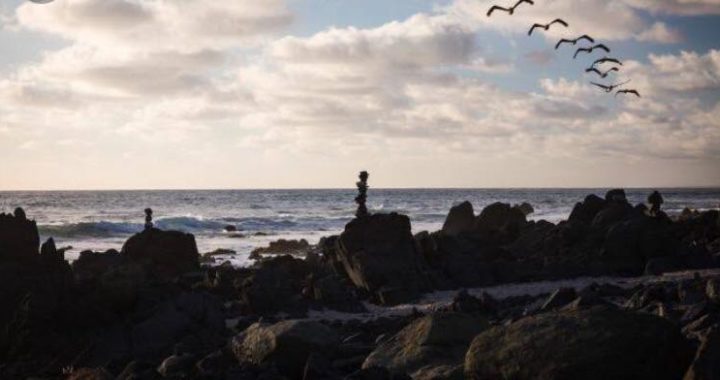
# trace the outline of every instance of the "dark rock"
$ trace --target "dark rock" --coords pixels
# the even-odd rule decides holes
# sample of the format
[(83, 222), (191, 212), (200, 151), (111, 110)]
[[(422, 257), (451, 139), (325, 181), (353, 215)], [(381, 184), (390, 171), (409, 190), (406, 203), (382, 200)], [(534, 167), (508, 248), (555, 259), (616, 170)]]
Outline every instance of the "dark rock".
[(496, 312), (497, 302), (493, 297), (486, 293), (483, 293), (480, 298), (475, 297), (469, 294), (464, 288), (455, 296), (450, 306), (450, 311), (461, 313), (482, 313), (493, 314)]
[(412, 378), (406, 374), (402, 373), (396, 373), (392, 372), (385, 368), (377, 367), (373, 367), (371, 368), (365, 368), (357, 371), (345, 377), (345, 380), (412, 380)]
[(103, 253), (88, 251), (84, 251), (80, 253), (79, 258), (72, 263), (73, 274), (78, 283), (83, 284), (87, 282), (91, 282), (96, 280), (111, 269), (119, 266), (123, 263), (123, 259), (119, 252), (115, 250), (109, 250)]
[(133, 361), (128, 363), (122, 371), (117, 377), (116, 380), (153, 380), (161, 378), (159, 374), (154, 366), (148, 362), (137, 361)]
[(313, 352), (308, 358), (303, 373), (302, 380), (328, 380), (336, 377), (332, 370), (331, 363), (324, 355)]
[(475, 222), (475, 217), (473, 207), (470, 202), (464, 202), (452, 207), (446, 219), (442, 228), (442, 232), (447, 235), (454, 236), (464, 233), (472, 232)]
[(506, 326), (496, 327), (477, 336), (471, 344), (465, 359), (465, 375), (467, 379), (587, 379), (677, 379), (681, 377), (690, 362), (692, 355), (691, 349), (674, 324), (659, 317), (603, 307), (595, 307), (590, 309), (568, 310), (542, 314), (524, 319)]
[(113, 380), (114, 378), (108, 371), (103, 368), (81, 368), (79, 369), (73, 370), (71, 374), (67, 378), (67, 380)]
[(409, 373), (413, 378), (431, 378), (423, 373), (432, 372), (433, 368), (443, 367), (442, 372), (454, 373), (461, 376), (461, 367), (464, 355), (471, 340), (479, 333), (488, 327), (487, 321), (466, 314), (454, 313), (438, 313), (420, 318), (404, 328), (393, 337), (381, 343), (367, 358), (363, 364), (363, 368), (383, 367), (393, 371)]
[(535, 211), (533, 207), (530, 203), (526, 202), (524, 202), (519, 205), (516, 205), (512, 207), (515, 208), (521, 211), (526, 217), (529, 215), (534, 213)]
[(543, 304), (541, 308), (542, 311), (546, 311), (555, 309), (560, 308), (568, 304), (577, 298), (577, 294), (573, 288), (560, 288), (550, 295)]
[(243, 280), (239, 287), (240, 297), (244, 312), (248, 314), (271, 315), (283, 311), (292, 315), (303, 316), (307, 310), (309, 304), (301, 292), (305, 288), (307, 276), (311, 273), (311, 269), (306, 261), (289, 256), (279, 256), (263, 261), (250, 277)]
[(211, 378), (217, 378), (229, 368), (233, 363), (233, 358), (222, 350), (218, 350), (205, 356), (204, 358), (197, 362), (195, 366), (199, 375)]
[(228, 225), (224, 227), (224, 230), (227, 232), (234, 232), (238, 231), (237, 227), (233, 225)]
[(365, 307), (357, 298), (350, 287), (337, 275), (331, 275), (313, 282), (313, 294), (314, 300), (320, 303), (327, 308), (344, 312), (355, 313), (363, 312), (367, 311)]
[(345, 229), (337, 241), (337, 259), (341, 264), (346, 274), (356, 286), (376, 295), (381, 288), (390, 289), (404, 289), (408, 299), (394, 301), (408, 301), (414, 298), (422, 292), (430, 290), (430, 284), (425, 274), (427, 270), (426, 265), (421, 255), (417, 251), (414, 238), (411, 233), (410, 221), (406, 215), (393, 214), (375, 214), (367, 217), (355, 219), (346, 225)]
[(717, 279), (707, 279), (706, 286), (705, 290), (706, 296), (710, 301), (715, 302), (720, 302), (720, 284)]
[(702, 337), (700, 346), (697, 351), (694, 359), (688, 370), (685, 374), (683, 380), (708, 380), (720, 378), (720, 330), (717, 328), (712, 328), (709, 332)]
[(161, 279), (169, 280), (188, 272), (199, 270), (199, 255), (194, 235), (176, 231), (167, 231), (151, 228), (135, 235), (126, 241), (121, 250), (121, 255), (131, 261), (140, 263), (148, 267), (151, 274)]
[(330, 353), (339, 343), (339, 338), (333, 330), (317, 322), (303, 321), (285, 321), (272, 325), (257, 323), (251, 326), (245, 331), (233, 339), (233, 351), (239, 361), (247, 361), (257, 365), (272, 363), (279, 369), (282, 374), (291, 378), (301, 378), (307, 360), (311, 353)]
[(568, 219), (569, 222), (578, 222), (591, 223), (595, 217), (606, 205), (606, 201), (595, 195), (588, 195), (583, 202), (576, 204), (571, 213)]
[(614, 189), (608, 191), (605, 196), (605, 200), (608, 202), (626, 203), (627, 199), (625, 191), (622, 189)]
[(38, 251), (40, 247), (40, 240), (36, 223), (27, 219), (23, 210), (19, 209), (15, 211), (15, 216), (8, 214), (0, 213), (0, 260), (31, 260), (38, 255)]
[(251, 254), (256, 255), (271, 254), (278, 255), (295, 255), (306, 254), (311, 247), (307, 240), (303, 239), (299, 240), (290, 240), (280, 239), (276, 241), (270, 242), (268, 247), (254, 249)]
[(504, 203), (494, 203), (484, 208), (480, 214), (476, 219), (475, 225), (475, 229), (480, 235), (495, 241), (506, 242), (512, 241), (517, 235), (521, 227), (527, 223), (526, 217), (523, 212)]
[(173, 355), (165, 359), (160, 365), (156, 371), (164, 377), (180, 376), (185, 377), (189, 376), (193, 369), (195, 362), (194, 356), (190, 354), (183, 354), (179, 355)]

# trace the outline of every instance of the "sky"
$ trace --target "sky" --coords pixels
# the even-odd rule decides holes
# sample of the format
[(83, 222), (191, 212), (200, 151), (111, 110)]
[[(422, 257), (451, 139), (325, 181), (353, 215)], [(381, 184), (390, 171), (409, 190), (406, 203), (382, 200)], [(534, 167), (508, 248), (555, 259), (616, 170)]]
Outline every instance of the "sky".
[[(535, 5), (520, 4), (513, 16), (500, 12), (485, 16), (491, 4), (509, 5), (506, 0), (245, 0), (223, 1), (181, 0), (57, 0), (45, 5), (22, 0), (0, 0), (0, 190), (88, 189), (352, 188), (360, 170), (370, 171), (370, 187), (647, 187), (720, 186), (720, 0), (535, 0)], [(620, 71), (603, 80), (584, 70), (605, 52), (573, 57), (573, 46), (554, 47), (557, 40), (588, 34), (612, 49), (609, 55), (624, 61)], [(625, 87), (639, 90), (641, 97), (606, 94), (589, 82), (616, 83), (630, 81)], [(528, 34), (532, 23), (545, 23), (559, 17), (570, 24)]]

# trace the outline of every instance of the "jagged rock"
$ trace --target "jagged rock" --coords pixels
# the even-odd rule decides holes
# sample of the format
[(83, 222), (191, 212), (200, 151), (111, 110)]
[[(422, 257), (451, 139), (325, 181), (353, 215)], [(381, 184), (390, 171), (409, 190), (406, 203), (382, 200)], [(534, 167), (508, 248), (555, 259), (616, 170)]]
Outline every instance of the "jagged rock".
[(0, 260), (31, 260), (37, 256), (40, 245), (40, 240), (36, 223), (27, 219), (23, 210), (18, 208), (14, 215), (0, 213)]
[(199, 270), (199, 255), (194, 235), (176, 231), (165, 231), (152, 228), (134, 235), (126, 241), (121, 250), (121, 255), (131, 261), (141, 263), (148, 266), (151, 274), (159, 278), (169, 280), (185, 273)]
[(534, 213), (535, 211), (533, 207), (530, 203), (526, 202), (524, 202), (519, 205), (512, 206), (515, 208), (521, 211), (526, 217)]
[(625, 203), (627, 202), (627, 198), (624, 189), (614, 189), (608, 191), (605, 196), (605, 200), (608, 202), (612, 202)]
[(442, 232), (447, 235), (454, 236), (464, 233), (472, 232), (475, 222), (475, 217), (473, 207), (471, 203), (466, 201), (452, 207), (446, 219), (442, 228)]
[(464, 355), (471, 340), (479, 333), (489, 327), (487, 321), (466, 314), (454, 313), (436, 313), (419, 319), (404, 328), (393, 337), (381, 343), (367, 358), (363, 364), (363, 368), (383, 367), (393, 371), (409, 373), (414, 379), (431, 379), (432, 377), (427, 374), (441, 372), (445, 373), (449, 376), (443, 378), (456, 378), (462, 375), (462, 366)]
[(237, 359), (242, 362), (246, 361), (258, 365), (269, 363), (274, 364), (282, 374), (291, 378), (301, 378), (307, 360), (311, 353), (330, 353), (339, 343), (340, 339), (333, 330), (317, 322), (305, 321), (285, 321), (270, 325), (259, 323), (254, 324), (233, 339), (232, 346)]
[(118, 251), (114, 250), (109, 250), (103, 253), (88, 251), (81, 252), (77, 260), (72, 263), (73, 274), (77, 282), (81, 284), (96, 280), (111, 269), (117, 267), (122, 264), (124, 260)]
[(345, 377), (345, 380), (412, 380), (411, 377), (404, 373), (398, 373), (392, 372), (385, 368), (377, 367), (370, 368), (364, 368), (357, 371)]
[(708, 299), (714, 302), (720, 302), (720, 284), (717, 279), (708, 279), (706, 283), (705, 292)]
[(485, 313), (492, 314), (496, 312), (497, 302), (493, 297), (486, 293), (483, 293), (480, 298), (475, 297), (469, 294), (464, 288), (455, 296), (450, 306), (450, 311), (461, 313)]
[(493, 328), (477, 336), (471, 344), (465, 359), (465, 375), (467, 379), (494, 379), (509, 378), (517, 380), (530, 379), (544, 380), (555, 379), (676, 379), (681, 378), (692, 358), (691, 348), (673, 323), (652, 315), (635, 313), (599, 306), (588, 309), (558, 311), (525, 318), (509, 325)]
[(337, 241), (337, 257), (347, 275), (356, 286), (375, 294), (382, 288), (391, 289), (404, 289), (409, 299), (414, 298), (422, 292), (430, 289), (430, 284), (426, 275), (427, 268), (422, 256), (418, 253), (411, 231), (410, 222), (407, 216), (393, 213), (389, 214), (375, 214), (362, 218), (355, 219), (346, 225), (345, 229)]

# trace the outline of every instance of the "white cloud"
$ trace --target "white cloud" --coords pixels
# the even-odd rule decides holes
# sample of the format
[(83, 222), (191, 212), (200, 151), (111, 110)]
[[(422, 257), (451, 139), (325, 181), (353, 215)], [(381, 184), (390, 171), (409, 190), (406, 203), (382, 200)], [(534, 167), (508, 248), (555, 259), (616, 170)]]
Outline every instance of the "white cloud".
[(648, 29), (644, 31), (637, 37), (638, 41), (656, 42), (665, 43), (678, 43), (683, 40), (683, 36), (676, 30), (670, 28), (664, 23), (660, 22), (656, 22)]

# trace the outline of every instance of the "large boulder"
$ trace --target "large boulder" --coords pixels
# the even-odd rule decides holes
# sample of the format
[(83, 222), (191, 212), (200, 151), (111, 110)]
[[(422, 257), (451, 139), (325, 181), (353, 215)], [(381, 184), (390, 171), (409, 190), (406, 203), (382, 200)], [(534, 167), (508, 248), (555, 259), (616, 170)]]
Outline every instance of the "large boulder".
[(194, 235), (176, 231), (165, 231), (152, 228), (134, 235), (126, 241), (121, 250), (121, 255), (131, 261), (141, 263), (149, 268), (151, 273), (161, 279), (171, 279), (188, 272), (199, 270), (199, 255)]
[(330, 355), (340, 342), (338, 335), (331, 329), (319, 323), (310, 321), (296, 321), (285, 321), (270, 325), (261, 323), (256, 323), (247, 328), (244, 332), (233, 338), (232, 345), (233, 351), (237, 359), (241, 362), (247, 362), (257, 365), (273, 363), (281, 373), (290, 378), (301, 378), (306, 363), (309, 356), (314, 353)]
[[(355, 219), (346, 225), (345, 229), (337, 241), (337, 256), (350, 280), (358, 287), (366, 290), (375, 296), (375, 301), (380, 301), (380, 292), (405, 293), (404, 300), (416, 297), (419, 293), (430, 289), (430, 284), (427, 278), (426, 264), (417, 249), (411, 230), (410, 220), (406, 215), (392, 214), (377, 214)], [(402, 300), (395, 298), (395, 303)]]
[(442, 228), (442, 232), (447, 235), (454, 236), (464, 233), (472, 232), (475, 222), (475, 217), (473, 207), (471, 203), (467, 201), (464, 202), (452, 207), (446, 219)]
[(519, 209), (508, 204), (498, 202), (485, 207), (477, 217), (475, 221), (475, 231), (484, 237), (502, 242), (508, 242), (514, 240), (520, 230), (527, 222), (525, 214)]
[(626, 261), (629, 274), (642, 274), (646, 263), (649, 259), (676, 256), (682, 252), (680, 241), (673, 236), (671, 226), (661, 220), (645, 216), (639, 216), (630, 220), (618, 223), (609, 228), (604, 243), (606, 258)]
[(311, 268), (307, 261), (298, 259), (288, 255), (271, 258), (262, 262), (252, 275), (242, 281), (239, 287), (241, 305), (245, 314), (273, 315), (281, 311), (294, 316), (304, 315), (307, 310), (307, 301), (302, 293), (306, 285), (306, 278), (311, 274)]
[(720, 330), (716, 327), (712, 327), (701, 339), (701, 343), (696, 353), (695, 359), (682, 380), (708, 380), (720, 378)]
[(578, 222), (591, 223), (595, 217), (606, 205), (606, 201), (599, 197), (593, 194), (586, 196), (583, 202), (577, 203), (574, 207), (568, 219), (569, 222)]
[(36, 222), (27, 219), (25, 213), (19, 207), (12, 216), (11, 214), (0, 213), (0, 260), (31, 260), (38, 255), (40, 244), (40, 240)]
[(455, 379), (462, 379), (463, 358), (473, 338), (489, 326), (487, 321), (467, 314), (455, 313), (436, 313), (416, 320), (389, 339), (383, 342), (368, 356), (363, 364), (363, 368), (384, 367), (391, 371), (409, 373), (415, 380), (437, 378), (430, 375), (444, 373), (442, 378)]
[(599, 379), (680, 379), (692, 360), (692, 349), (680, 332), (678, 327), (671, 322), (656, 316), (631, 312), (603, 306), (589, 308), (569, 309), (526, 318), (506, 326), (496, 327), (477, 336), (471, 344), (465, 359), (465, 374), (467, 379), (513, 379), (517, 380), (530, 379)]
[(95, 281), (105, 273), (123, 263), (123, 258), (118, 251), (113, 249), (103, 253), (101, 252), (85, 251), (81, 252), (77, 260), (72, 263), (73, 274), (77, 282), (81, 284), (87, 283)]

